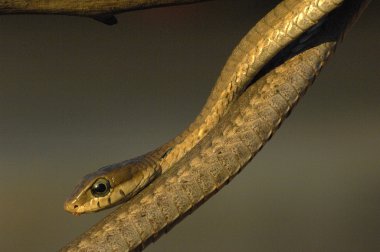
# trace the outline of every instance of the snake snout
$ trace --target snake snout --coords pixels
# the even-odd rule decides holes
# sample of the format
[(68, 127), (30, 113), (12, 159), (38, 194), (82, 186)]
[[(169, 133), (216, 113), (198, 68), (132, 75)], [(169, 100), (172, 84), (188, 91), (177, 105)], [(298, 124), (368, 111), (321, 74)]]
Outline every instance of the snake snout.
[(79, 209), (79, 205), (74, 202), (68, 201), (67, 200), (64, 204), (64, 210), (74, 215), (79, 215), (80, 213), (78, 211)]

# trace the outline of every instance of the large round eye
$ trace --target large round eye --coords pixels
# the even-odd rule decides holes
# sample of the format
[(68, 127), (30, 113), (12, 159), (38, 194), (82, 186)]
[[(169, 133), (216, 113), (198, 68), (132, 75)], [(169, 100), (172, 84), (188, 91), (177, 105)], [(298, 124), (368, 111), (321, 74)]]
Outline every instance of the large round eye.
[(100, 179), (97, 179), (93, 185), (92, 184), (91, 191), (92, 195), (96, 197), (102, 197), (108, 194), (109, 193), (111, 188), (110, 183), (107, 179), (103, 178), (98, 178)]

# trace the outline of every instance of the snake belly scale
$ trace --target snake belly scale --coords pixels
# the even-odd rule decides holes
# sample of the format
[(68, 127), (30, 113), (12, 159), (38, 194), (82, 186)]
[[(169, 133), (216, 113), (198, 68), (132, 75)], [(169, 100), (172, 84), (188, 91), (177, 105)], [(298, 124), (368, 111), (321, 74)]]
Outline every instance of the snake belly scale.
[(145, 187), (158, 176), (166, 171), (183, 157), (196, 145), (215, 127), (228, 111), (230, 107), (242, 93), (247, 86), (251, 85), (253, 80), (263, 73), (260, 72), (283, 50), (311, 29), (318, 32), (318, 27), (325, 16), (342, 4), (343, 0), (315, 0), (311, 1), (285, 0), (278, 5), (253, 27), (237, 46), (228, 60), (209, 97), (200, 114), (190, 126), (177, 137), (153, 151), (139, 157), (104, 167), (92, 173), (85, 176), (64, 204), (65, 210), (76, 215), (84, 213), (102, 210), (124, 202), (128, 200)]

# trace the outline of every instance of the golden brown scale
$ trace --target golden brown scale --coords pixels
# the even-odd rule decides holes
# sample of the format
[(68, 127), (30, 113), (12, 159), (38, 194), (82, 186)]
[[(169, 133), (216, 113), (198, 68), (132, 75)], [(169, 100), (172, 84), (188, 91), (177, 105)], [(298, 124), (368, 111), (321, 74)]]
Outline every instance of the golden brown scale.
[[(167, 228), (177, 222), (202, 203), (239, 172), (272, 135), (313, 80), (326, 60), (333, 50), (347, 23), (353, 22), (354, 18), (370, 0), (285, 0), (275, 10), (268, 14), (238, 46), (227, 63), (207, 104), (195, 121), (182, 135), (155, 151), (148, 154), (132, 166), (129, 171), (119, 175), (114, 172), (108, 182), (114, 182), (125, 176), (122, 181), (129, 180), (136, 185), (130, 189), (132, 194), (143, 187), (143, 183), (150, 184), (147, 188), (89, 231), (63, 249), (74, 251), (126, 251), (137, 250), (161, 234)], [(53, 13), (89, 16), (106, 23), (112, 20), (112, 14), (129, 10), (195, 2), (199, 0), (82, 0), (79, 5), (77, 0), (51, 0), (47, 1), (31, 0), (0, 0), (0, 13)], [(310, 40), (309, 48), (301, 49), (296, 46), (291, 49), (295, 56), (290, 60), (276, 64), (272, 62), (262, 78), (257, 81), (242, 94), (231, 83), (244, 83), (244, 79), (252, 78), (258, 73), (251, 70), (262, 68), (256, 64), (274, 56), (279, 49), (289, 42), (293, 42), (296, 36), (321, 18), (319, 14), (329, 13), (340, 3), (345, 3), (335, 15), (328, 18), (324, 31), (319, 31), (318, 37)], [(185, 139), (191, 139), (183, 145), (176, 145)], [(163, 157), (166, 162), (162, 162), (162, 167), (156, 165)], [(105, 203), (111, 204), (113, 199), (105, 198)], [(306, 34), (301, 43), (311, 38)], [(207, 128), (200, 128), (203, 121)], [(290, 15), (298, 15), (293, 21)], [(167, 172), (158, 176), (162, 169)], [(256, 47), (254, 54), (248, 54)], [(274, 49), (271, 54), (267, 48)], [(285, 26), (276, 25), (282, 22)], [(213, 113), (218, 114), (215, 120)], [(123, 191), (120, 195), (129, 193)], [(154, 182), (149, 181), (157, 177)]]
[[(141, 176), (111, 184), (112, 187), (117, 187), (121, 184), (129, 188), (124, 190), (126, 195), (134, 194), (143, 188), (161, 173), (165, 173), (170, 167), (185, 155), (216, 126), (223, 116), (227, 113), (229, 108), (264, 66), (279, 52), (304, 33), (332, 10), (341, 4), (342, 0), (330, 1), (323, 1), (319, 0), (309, 1), (288, 0), (281, 3), (263, 18), (258, 24), (254, 26), (242, 40), (233, 52), (216, 83), (212, 92), (200, 114), (190, 126), (177, 137), (153, 151), (141, 156), (135, 164), (139, 166), (138, 162), (150, 162), (151, 165), (141, 165), (142, 173), (151, 174), (153, 177)], [(118, 204), (126, 199), (120, 196), (117, 190), (110, 190), (109, 194), (99, 197), (90, 193), (91, 186), (97, 179), (87, 180), (87, 177), (111, 177), (106, 173), (95, 172), (86, 176), (71, 196), (65, 203), (65, 210), (75, 214), (97, 211)], [(115, 164), (113, 169), (108, 169), (110, 174), (117, 174), (122, 178), (125, 171), (123, 165)], [(135, 185), (139, 188), (134, 188), (126, 184)], [(99, 201), (103, 202), (99, 207)]]
[[(132, 251), (140, 248), (159, 236), (165, 229), (181, 219), (192, 210), (201, 204), (241, 170), (262, 147), (282, 122), (314, 79), (334, 49), (345, 29), (347, 24), (368, 1), (347, 0), (337, 13), (329, 18), (319, 31), (318, 36), (311, 41), (310, 47), (298, 52), (294, 57), (271, 70), (243, 93), (230, 107), (228, 112), (211, 132), (182, 159), (171, 167), (167, 172), (156, 179), (141, 193), (137, 195), (89, 231), (63, 249), (65, 251), (89, 250), (94, 249), (108, 251)], [(302, 1), (306, 3), (320, 3), (323, 7), (326, 1)]]

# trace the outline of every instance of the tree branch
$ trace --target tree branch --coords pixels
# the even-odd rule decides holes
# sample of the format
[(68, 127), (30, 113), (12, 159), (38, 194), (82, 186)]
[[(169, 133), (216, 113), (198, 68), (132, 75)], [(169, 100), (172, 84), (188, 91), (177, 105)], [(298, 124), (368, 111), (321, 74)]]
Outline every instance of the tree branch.
[(58, 14), (67, 15), (90, 16), (95, 16), (107, 14), (115, 14), (128, 11), (138, 10), (165, 6), (189, 4), (192, 3), (206, 1), (211, 1), (209, 0), (149, 0), (151, 1), (143, 0), (80, 0), (82, 1), (74, 0), (0, 0), (0, 14)]

